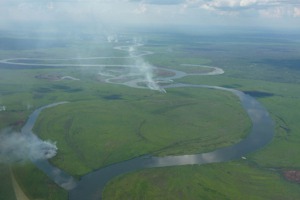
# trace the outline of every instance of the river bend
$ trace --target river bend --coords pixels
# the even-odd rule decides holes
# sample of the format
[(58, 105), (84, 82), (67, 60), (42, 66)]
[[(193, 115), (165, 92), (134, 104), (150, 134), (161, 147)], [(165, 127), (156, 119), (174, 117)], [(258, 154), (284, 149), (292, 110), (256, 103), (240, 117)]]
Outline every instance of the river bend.
[[(201, 164), (223, 162), (240, 158), (264, 146), (272, 140), (274, 133), (274, 125), (268, 112), (256, 99), (240, 91), (233, 89), (215, 86), (187, 84), (173, 83), (172, 80), (184, 77), (193, 74), (189, 74), (176, 70), (161, 68), (175, 74), (170, 77), (163, 77), (158, 80), (168, 82), (168, 85), (164, 86), (163, 90), (170, 88), (181, 88), (186, 87), (203, 88), (221, 90), (233, 93), (238, 97), (244, 109), (247, 113), (252, 123), (252, 127), (250, 132), (246, 138), (239, 142), (230, 146), (214, 150), (210, 152), (198, 154), (175, 156), (155, 157), (150, 155), (146, 155), (110, 165), (85, 175), (78, 181), (67, 173), (60, 169), (52, 165), (46, 160), (33, 161), (36, 166), (45, 173), (57, 184), (69, 192), (69, 200), (80, 200), (84, 199), (93, 200), (101, 200), (103, 190), (107, 182), (111, 180), (115, 177), (126, 173), (142, 169), (160, 167)], [(33, 134), (32, 129), (40, 112), (44, 109), (58, 105), (67, 102), (59, 102), (42, 107), (36, 110), (30, 115), (28, 120), (22, 130), (22, 134)], [(225, 72), (221, 69), (213, 66), (213, 71), (207, 73), (195, 75), (217, 75)], [(5, 60), (0, 60), (1, 63), (5, 63), (23, 65), (30, 65), (29, 63), (15, 62), (16, 59), (7, 59)], [(132, 87), (142, 87), (137, 84), (139, 80), (132, 80), (122, 84)], [(152, 54), (149, 50), (128, 57), (134, 58)], [(129, 46), (122, 46), (120, 47), (115, 47), (115, 49), (129, 51)], [(89, 59), (106, 59), (111, 57), (86, 58)], [(105, 81), (113, 84), (110, 78)], [(126, 65), (117, 65), (116, 66), (131, 67)], [(110, 67), (115, 65), (110, 66), (104, 65), (106, 67)], [(26, 60), (24, 58), (19, 61)], [(55, 59), (59, 61), (61, 59)], [(102, 65), (97, 65), (98, 67)]]

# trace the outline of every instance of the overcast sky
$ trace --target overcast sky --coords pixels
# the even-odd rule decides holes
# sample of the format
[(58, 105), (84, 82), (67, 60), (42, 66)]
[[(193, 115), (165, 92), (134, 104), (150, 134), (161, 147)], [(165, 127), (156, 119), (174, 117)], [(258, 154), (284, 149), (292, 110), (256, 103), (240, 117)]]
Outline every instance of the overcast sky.
[(230, 26), (251, 27), (255, 26), (279, 28), (283, 29), (290, 28), (296, 28), (300, 29), (300, 0), (51, 0), (0, 0), (0, 29), (4, 29), (8, 27), (33, 24), (76, 24), (87, 25), (116, 26), (136, 25), (140, 26), (191, 25), (199, 27), (204, 26)]

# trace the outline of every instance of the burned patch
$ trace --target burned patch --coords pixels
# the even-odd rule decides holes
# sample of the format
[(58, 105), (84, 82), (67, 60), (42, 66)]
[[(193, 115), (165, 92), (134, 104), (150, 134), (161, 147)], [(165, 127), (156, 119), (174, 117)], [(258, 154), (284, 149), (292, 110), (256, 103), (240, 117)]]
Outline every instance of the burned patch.
[(289, 171), (284, 171), (283, 174), (286, 179), (293, 182), (300, 183), (300, 171), (298, 170), (287, 170)]

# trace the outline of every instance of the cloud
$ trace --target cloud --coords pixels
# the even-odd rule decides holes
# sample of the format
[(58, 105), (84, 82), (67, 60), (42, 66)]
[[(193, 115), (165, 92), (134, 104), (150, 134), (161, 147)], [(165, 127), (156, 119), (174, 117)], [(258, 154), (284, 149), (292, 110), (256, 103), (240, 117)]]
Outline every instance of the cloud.
[(217, 10), (226, 11), (232, 12), (230, 11), (238, 11), (242, 12), (248, 9), (259, 10), (266, 10), (271, 8), (284, 7), (284, 8), (294, 6), (300, 5), (300, 2), (299, 2), (295, 0), (284, 0), (286, 1), (278, 0), (208, 0), (210, 1), (204, 0), (186, 0), (185, 3), (185, 7), (192, 6), (197, 6), (204, 9), (213, 11)]
[(146, 4), (150, 4), (163, 5), (169, 5), (180, 4), (185, 2), (185, 0), (132, 0), (129, 2), (138, 2)]
[(280, 7), (274, 7), (276, 8), (261, 10), (260, 12), (261, 16), (271, 18), (280, 18), (284, 15), (285, 15), (286, 12), (284, 8)]
[[(132, 25), (139, 26), (153, 26), (157, 25), (162, 26), (170, 25), (177, 26), (187, 24), (197, 26), (217, 26), (225, 22), (229, 25), (239, 25), (246, 24), (250, 19), (253, 24), (257, 23), (259, 25), (262, 18), (267, 19), (276, 17), (287, 21), (291, 25), (296, 26), (295, 22), (290, 22), (290, 18), (300, 18), (299, 12), (300, 4), (298, 0), (51, 0), (0, 0), (0, 29), (10, 25), (19, 26), (28, 23), (38, 23), (50, 27), (83, 26), (106, 27), (111, 26), (115, 27)], [(275, 26), (280, 26), (283, 24), (278, 24)]]
[(201, 7), (206, 9), (215, 10), (221, 10), (226, 11), (237, 10), (242, 11), (248, 9), (263, 9), (267, 7), (272, 7), (276, 5), (277, 4), (275, 0), (213, 0), (202, 4)]
[(136, 9), (135, 8), (134, 13), (141, 14), (146, 12), (147, 11), (147, 7), (146, 4), (142, 3), (140, 3)]
[(298, 7), (294, 7), (294, 12), (293, 13), (294, 17), (300, 17), (300, 6)]

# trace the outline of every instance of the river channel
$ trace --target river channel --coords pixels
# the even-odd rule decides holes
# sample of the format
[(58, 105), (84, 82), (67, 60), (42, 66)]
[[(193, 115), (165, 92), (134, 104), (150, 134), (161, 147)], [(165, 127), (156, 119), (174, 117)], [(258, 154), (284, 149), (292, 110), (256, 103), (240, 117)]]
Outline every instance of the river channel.
[[(164, 82), (168, 84), (164, 86), (158, 91), (164, 91), (170, 88), (182, 88), (187, 87), (202, 88), (227, 91), (232, 93), (238, 97), (242, 106), (248, 115), (252, 123), (252, 127), (250, 132), (247, 137), (238, 143), (206, 153), (187, 155), (175, 156), (155, 157), (151, 155), (146, 155), (110, 165), (85, 175), (78, 181), (67, 173), (60, 169), (52, 165), (46, 160), (32, 161), (36, 166), (46, 174), (57, 184), (69, 192), (69, 200), (101, 200), (103, 190), (108, 181), (119, 175), (142, 169), (161, 167), (187, 165), (199, 165), (209, 163), (223, 162), (240, 158), (251, 152), (255, 151), (270, 142), (274, 134), (274, 124), (267, 110), (254, 98), (240, 91), (234, 89), (215, 86), (185, 84), (175, 83), (170, 80), (172, 80), (191, 75), (216, 75), (224, 73), (222, 69), (215, 67), (211, 67), (213, 71), (201, 74), (189, 74), (176, 70), (160, 68), (172, 72), (173, 76), (157, 79), (151, 81)], [(41, 107), (33, 112), (22, 129), (22, 134), (33, 134), (32, 129), (41, 111), (44, 109), (59, 105), (68, 102), (60, 102)], [(145, 87), (138, 85), (139, 79), (131, 79), (127, 82), (121, 82), (121, 84), (138, 88)], [(23, 65), (30, 65), (26, 63), (13, 62), (14, 59), (1, 60), (1, 62)], [(146, 51), (139, 54), (130, 56), (130, 58), (139, 57), (153, 53)], [(105, 67), (132, 67), (124, 65), (105, 65)], [(115, 82), (110, 78), (106, 78), (105, 82), (119, 84), (119, 82)], [(129, 47), (123, 46), (121, 47), (116, 47), (116, 49), (125, 51)], [(131, 73), (122, 75), (122, 79), (132, 77)], [(97, 57), (97, 59), (104, 58), (108, 57)], [(108, 77), (112, 75), (110, 73)]]
[[(267, 110), (254, 98), (238, 90), (214, 86), (202, 85), (180, 84), (172, 84), (164, 87), (165, 89), (179, 87), (193, 87), (222, 90), (231, 92), (237, 96), (252, 122), (252, 129), (246, 138), (234, 145), (218, 149), (211, 152), (190, 155), (155, 157), (150, 155), (146, 155), (129, 160), (124, 161), (110, 165), (85, 175), (77, 182), (74, 178), (58, 168), (52, 165), (46, 160), (35, 161), (34, 164), (60, 186), (69, 191), (69, 200), (78, 200), (87, 199), (91, 200), (95, 199), (100, 200), (104, 188), (107, 182), (119, 175), (142, 169), (160, 167), (201, 164), (223, 162), (239, 158), (262, 147), (271, 141), (274, 134), (274, 125)], [(61, 102), (42, 107), (34, 111), (29, 118), (22, 130), (22, 134), (33, 134), (32, 129), (37, 118), (42, 110), (51, 107), (67, 102)]]
[(148, 168), (161, 167), (200, 164), (223, 162), (239, 158), (264, 146), (271, 140), (274, 134), (274, 128), (273, 123), (266, 109), (257, 101), (252, 97), (237, 90), (213, 86), (202, 85), (176, 84), (167, 87), (198, 87), (210, 89), (216, 89), (223, 90), (234, 93), (240, 100), (243, 107), (252, 121), (252, 129), (246, 138), (240, 142), (229, 147), (221, 148), (211, 152), (191, 155), (156, 157), (148, 155), (117, 163), (100, 169), (96, 171), (83, 176), (75, 188), (69, 192), (69, 200), (95, 199), (100, 200), (104, 188), (107, 182), (119, 175), (138, 170)]

